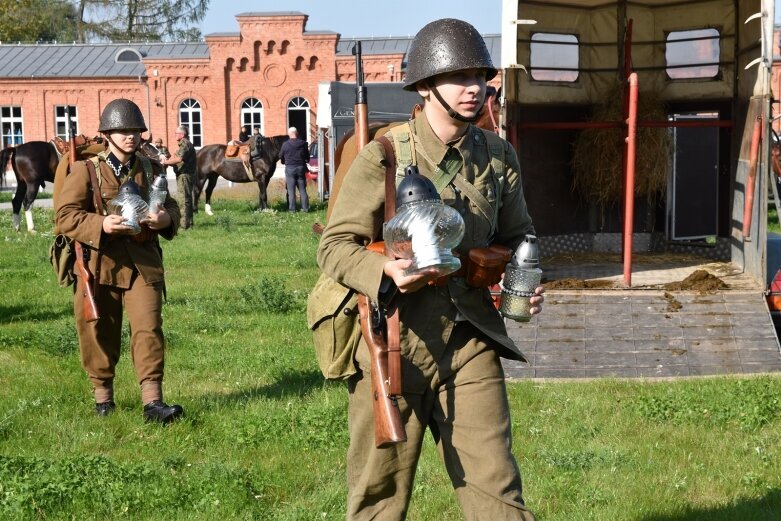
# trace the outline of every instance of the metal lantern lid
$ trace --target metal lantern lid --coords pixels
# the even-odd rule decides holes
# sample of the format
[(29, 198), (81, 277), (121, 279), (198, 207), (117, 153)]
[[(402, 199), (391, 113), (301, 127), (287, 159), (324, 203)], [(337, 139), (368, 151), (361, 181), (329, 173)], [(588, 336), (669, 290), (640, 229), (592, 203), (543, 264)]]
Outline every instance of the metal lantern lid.
[(417, 82), (440, 74), (469, 69), (486, 69), (486, 81), (494, 78), (497, 74), (483, 37), (471, 24), (458, 19), (444, 18), (429, 23), (420, 30), (412, 41), (408, 54), (406, 75), (403, 89), (413, 91)]
[(156, 176), (152, 183), (151, 187), (151, 191), (159, 192), (168, 190), (168, 184), (166, 176), (162, 174)]
[(397, 211), (403, 207), (410, 204), (423, 201), (441, 201), (441, 198), (431, 180), (420, 174), (416, 165), (408, 165), (405, 170), (405, 176), (397, 188), (396, 193), (396, 207)]
[(131, 195), (140, 196), (140, 188), (138, 184), (129, 176), (123, 183), (120, 187), (120, 196), (129, 196)]
[(539, 248), (536, 235), (527, 234), (523, 241), (517, 248), (512, 261), (518, 267), (531, 269), (539, 267)]

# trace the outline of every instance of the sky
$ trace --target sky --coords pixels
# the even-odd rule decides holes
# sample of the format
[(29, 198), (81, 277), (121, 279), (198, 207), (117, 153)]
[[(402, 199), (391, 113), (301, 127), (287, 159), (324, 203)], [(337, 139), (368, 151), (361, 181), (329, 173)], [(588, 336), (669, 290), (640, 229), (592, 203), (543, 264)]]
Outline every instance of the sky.
[[(238, 32), (235, 14), (250, 12), (296, 11), (309, 15), (306, 30), (330, 30), (340, 33), (343, 38), (378, 36), (412, 36), (425, 24), (436, 19), (446, 17), (460, 18), (472, 24), (483, 34), (499, 34), (501, 22), (501, 0), (315, 0), (289, 0), (282, 2), (275, 0), (233, 0), (226, 2), (211, 0), (209, 9), (200, 29), (203, 34), (216, 32)], [(775, 0), (775, 24), (781, 24), (781, 0)]]
[(226, 2), (211, 0), (209, 9), (201, 25), (201, 31), (204, 35), (217, 32), (238, 32), (238, 25), (234, 15), (249, 12), (266, 12), (297, 11), (309, 15), (306, 25), (307, 31), (328, 30), (340, 33), (343, 38), (360, 37), (412, 36), (428, 22), (445, 17), (459, 18), (473, 24), (482, 34), (500, 34), (501, 0), (361, 0), (289, 0), (282, 2), (275, 0), (233, 0)]

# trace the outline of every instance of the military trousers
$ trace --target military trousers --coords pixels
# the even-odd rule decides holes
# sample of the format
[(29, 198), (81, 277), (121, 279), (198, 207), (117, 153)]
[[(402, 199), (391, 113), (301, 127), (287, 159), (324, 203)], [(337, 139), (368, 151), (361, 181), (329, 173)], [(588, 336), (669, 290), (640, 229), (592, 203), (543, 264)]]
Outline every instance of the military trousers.
[(177, 194), (176, 198), (181, 210), (181, 217), (180, 226), (186, 229), (192, 227), (193, 223), (193, 188), (195, 175), (190, 173), (176, 173), (177, 189)]
[(475, 327), (466, 322), (459, 322), (454, 328), (444, 353), (439, 360), (429, 360), (437, 366), (423, 394), (405, 393), (399, 404), (408, 440), (388, 448), (375, 448), (373, 413), (373, 397), (366, 345), (362, 342), (357, 357), (360, 367), (365, 368), (349, 380), (349, 403), (348, 408), (350, 443), (348, 454), (348, 520), (401, 520), (406, 516), (426, 428), (430, 427), (435, 436), (438, 451), (444, 463), (466, 519), (491, 521), (518, 520), (530, 521), (536, 519), (523, 503), (521, 475), (512, 452), (510, 417), (503, 371), (496, 350), (483, 340)]
[(164, 372), (164, 338), (162, 328), (162, 305), (163, 283), (147, 285), (139, 275), (135, 274), (128, 289), (102, 285), (97, 289), (96, 300), (100, 318), (96, 321), (86, 322), (83, 317), (84, 300), (81, 289), (81, 279), (77, 278), (75, 283), (74, 308), (82, 365), (94, 387), (97, 403), (112, 399), (115, 369), (120, 357), (123, 309), (127, 312), (130, 329), (130, 355), (142, 393), (142, 402), (146, 404), (154, 400), (162, 400), (162, 383)]

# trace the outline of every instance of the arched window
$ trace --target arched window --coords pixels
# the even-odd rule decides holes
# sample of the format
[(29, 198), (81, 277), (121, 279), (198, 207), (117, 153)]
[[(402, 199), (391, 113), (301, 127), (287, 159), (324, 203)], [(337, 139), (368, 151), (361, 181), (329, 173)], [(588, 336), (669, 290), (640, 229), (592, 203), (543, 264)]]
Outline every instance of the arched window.
[(189, 139), (196, 148), (202, 147), (202, 127), (201, 108), (199, 102), (191, 97), (182, 101), (179, 106), (179, 124), (189, 129)]
[(310, 106), (308, 101), (304, 97), (296, 96), (289, 101), (287, 107), (287, 113), (288, 127), (296, 127), (300, 138), (309, 141), (310, 121)]
[(252, 97), (244, 100), (242, 103), (240, 116), (241, 124), (250, 126), (250, 132), (254, 134), (254, 129), (259, 127), (263, 134), (263, 107), (261, 102), (256, 98)]

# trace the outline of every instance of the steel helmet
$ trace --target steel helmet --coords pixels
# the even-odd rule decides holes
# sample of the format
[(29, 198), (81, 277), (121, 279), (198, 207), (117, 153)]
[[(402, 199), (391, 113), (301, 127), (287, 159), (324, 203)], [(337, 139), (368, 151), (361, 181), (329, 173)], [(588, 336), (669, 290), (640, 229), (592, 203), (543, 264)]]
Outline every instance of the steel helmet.
[(139, 107), (133, 102), (127, 99), (119, 98), (112, 101), (106, 105), (101, 115), (98, 132), (104, 133), (115, 130), (138, 129), (143, 132), (147, 130), (143, 115)]
[(410, 46), (407, 58), (407, 70), (403, 89), (414, 91), (416, 82), (441, 74), (460, 70), (481, 68), (486, 70), (486, 81), (497, 76), (497, 69), (493, 66), (490, 54), (483, 38), (471, 24), (458, 19), (446, 18), (434, 21), (426, 25), (417, 33)]

